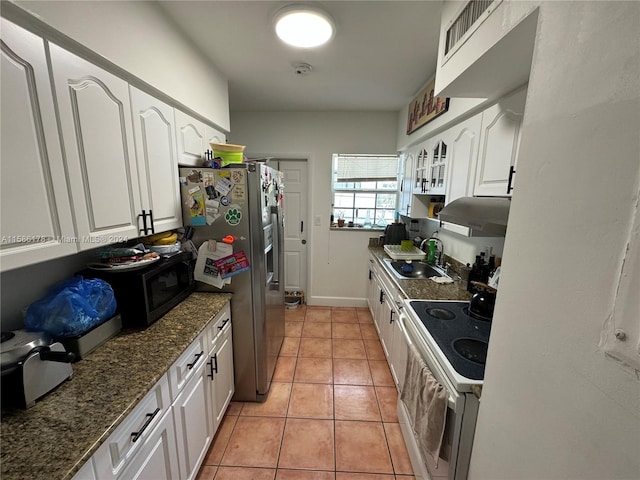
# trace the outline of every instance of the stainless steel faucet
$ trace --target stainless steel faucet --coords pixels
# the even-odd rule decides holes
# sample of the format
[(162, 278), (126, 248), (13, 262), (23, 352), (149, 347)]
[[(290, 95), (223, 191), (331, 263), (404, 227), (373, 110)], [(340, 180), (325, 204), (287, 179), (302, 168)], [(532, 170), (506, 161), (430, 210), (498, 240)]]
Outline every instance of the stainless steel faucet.
[(444, 257), (444, 245), (441, 239), (436, 236), (431, 236), (420, 243), (419, 249), (425, 252), (424, 248), (430, 240), (435, 240), (440, 243), (440, 248), (436, 260), (436, 266), (443, 267)]

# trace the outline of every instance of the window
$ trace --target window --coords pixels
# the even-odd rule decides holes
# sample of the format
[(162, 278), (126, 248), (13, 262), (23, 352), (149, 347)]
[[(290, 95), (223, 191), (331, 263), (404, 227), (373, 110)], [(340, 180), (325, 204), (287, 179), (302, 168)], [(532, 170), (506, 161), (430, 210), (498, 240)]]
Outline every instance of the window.
[(335, 220), (342, 218), (347, 222), (353, 221), (356, 226), (371, 227), (383, 227), (393, 222), (397, 203), (398, 175), (398, 155), (357, 155), (333, 154), (332, 192), (333, 196), (332, 213)]

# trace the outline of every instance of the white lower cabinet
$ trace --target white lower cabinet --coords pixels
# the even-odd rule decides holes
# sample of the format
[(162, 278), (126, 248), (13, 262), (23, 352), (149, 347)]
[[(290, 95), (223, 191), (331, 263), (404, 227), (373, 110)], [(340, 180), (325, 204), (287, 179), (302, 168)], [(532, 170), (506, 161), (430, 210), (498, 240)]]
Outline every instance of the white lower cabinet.
[[(171, 405), (167, 375), (163, 375), (154, 387), (138, 404), (135, 408), (99, 448), (92, 458), (95, 466), (96, 476), (98, 480), (126, 478), (123, 473), (129, 470), (132, 463), (144, 464), (145, 446), (149, 442), (154, 442), (158, 427), (170, 413)], [(175, 435), (168, 439), (165, 447), (177, 466), (177, 453), (175, 447)], [(85, 480), (75, 476), (79, 480)]]
[(404, 333), (403, 320), (406, 317), (402, 317), (401, 312), (394, 323), (392, 339), (391, 355), (389, 360), (389, 364), (392, 375), (397, 386), (398, 391), (401, 392), (403, 386), (406, 369), (408, 346)]
[(178, 459), (176, 455), (176, 440), (174, 423), (171, 412), (166, 412), (154, 430), (145, 441), (137, 454), (126, 467), (118, 478), (122, 480), (181, 480), (178, 465)]
[(186, 480), (194, 479), (203, 460), (213, 436), (212, 414), (210, 406), (211, 402), (211, 395), (206, 374), (205, 362), (201, 359), (194, 375), (187, 384), (175, 401), (172, 408), (178, 442), (178, 455), (180, 466), (180, 478)]
[(228, 302), (196, 338), (168, 371), (100, 447), (72, 480), (128, 480), (133, 479), (160, 480), (191, 480), (195, 478), (234, 392), (232, 333), (230, 307)]
[(224, 325), (218, 336), (210, 355), (212, 401), (212, 418), (215, 431), (218, 428), (234, 393), (234, 379), (232, 337), (231, 322)]
[(407, 351), (408, 347), (402, 331), (401, 316), (403, 308), (401, 303), (403, 296), (388, 277), (383, 269), (377, 269), (377, 260), (370, 255), (369, 271), (371, 272), (369, 282), (368, 299), (381, 344), (389, 365), (393, 379), (399, 391), (401, 390), (406, 366)]

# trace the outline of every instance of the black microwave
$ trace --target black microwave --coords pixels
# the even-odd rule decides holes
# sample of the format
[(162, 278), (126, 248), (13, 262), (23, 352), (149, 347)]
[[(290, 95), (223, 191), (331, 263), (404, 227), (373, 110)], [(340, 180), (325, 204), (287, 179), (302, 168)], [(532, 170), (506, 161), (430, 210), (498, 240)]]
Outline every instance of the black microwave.
[(190, 294), (195, 288), (193, 273), (192, 255), (188, 252), (180, 252), (167, 258), (163, 258), (149, 266), (141, 269), (124, 271), (87, 269), (80, 273), (87, 278), (100, 278), (108, 282), (113, 288), (117, 304), (117, 310), (120, 314), (125, 328), (144, 328), (156, 321)]

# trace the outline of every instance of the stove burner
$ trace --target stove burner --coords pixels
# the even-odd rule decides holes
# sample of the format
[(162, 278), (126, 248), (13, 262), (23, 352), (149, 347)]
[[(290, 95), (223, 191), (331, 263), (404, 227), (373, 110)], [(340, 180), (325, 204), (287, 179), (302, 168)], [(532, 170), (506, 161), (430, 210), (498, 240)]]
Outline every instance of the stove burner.
[(485, 365), (488, 345), (488, 343), (482, 341), (469, 338), (459, 338), (453, 342), (453, 347), (456, 352), (463, 357), (468, 360), (478, 364)]
[(442, 308), (438, 307), (434, 307), (426, 309), (426, 313), (432, 317), (443, 320), (450, 320), (456, 317), (455, 313), (447, 309)]
[(11, 339), (15, 336), (15, 333), (13, 332), (7, 332), (3, 331), (1, 332), (0, 343), (3, 343)]
[(468, 306), (467, 306), (462, 309), (463, 313), (475, 319), (486, 322), (491, 322), (492, 318), (485, 317), (477, 314), (471, 311), (470, 310)]

